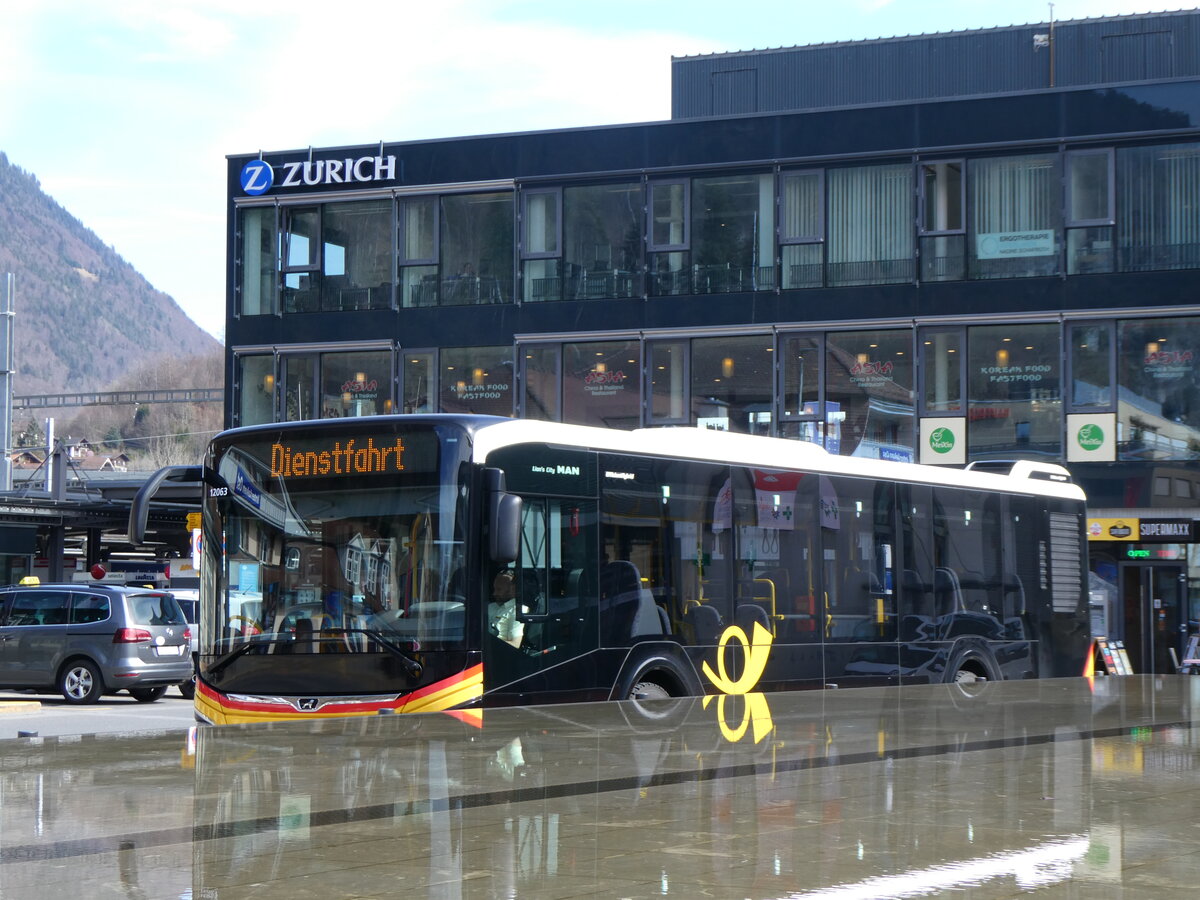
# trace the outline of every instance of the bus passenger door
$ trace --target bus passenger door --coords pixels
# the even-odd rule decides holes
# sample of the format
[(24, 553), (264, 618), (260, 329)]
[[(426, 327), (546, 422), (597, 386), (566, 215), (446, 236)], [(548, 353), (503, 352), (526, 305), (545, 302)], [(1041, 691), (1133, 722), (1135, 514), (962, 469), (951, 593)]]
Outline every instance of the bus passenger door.
[[(520, 694), (525, 701), (569, 700), (589, 686), (586, 654), (597, 647), (596, 600), (597, 545), (595, 501), (523, 495), (520, 555), (516, 562), (490, 571), (486, 585), (492, 594), (484, 605), (484, 666), (487, 689)], [(554, 678), (548, 678), (542, 673), (554, 667)]]

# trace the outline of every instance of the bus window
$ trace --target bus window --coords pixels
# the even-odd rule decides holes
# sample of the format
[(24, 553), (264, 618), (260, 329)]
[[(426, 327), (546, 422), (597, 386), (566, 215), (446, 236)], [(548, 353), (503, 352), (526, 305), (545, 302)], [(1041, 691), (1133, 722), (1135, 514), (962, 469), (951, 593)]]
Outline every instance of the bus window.
[(823, 478), (821, 504), (825, 621), (825, 639), (831, 642), (892, 641), (896, 638), (894, 502), (892, 486), (887, 483), (848, 478)]

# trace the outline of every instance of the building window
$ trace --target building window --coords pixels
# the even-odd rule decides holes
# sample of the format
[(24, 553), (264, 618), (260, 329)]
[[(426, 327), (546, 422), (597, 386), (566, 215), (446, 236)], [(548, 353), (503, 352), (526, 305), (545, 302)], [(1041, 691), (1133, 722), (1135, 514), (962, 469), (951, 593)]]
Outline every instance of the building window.
[(564, 298), (571, 299), (629, 298), (641, 295), (644, 190), (639, 183), (622, 183), (564, 188), (563, 196), (564, 232), (563, 239), (564, 261)]
[(520, 348), (523, 376), (522, 380), (521, 417), (545, 421), (560, 421), (562, 407), (560, 386), (561, 356), (559, 344), (546, 345), (525, 345)]
[(472, 347), (444, 348), (439, 352), (440, 372), (440, 411), (448, 413), (471, 413), (512, 417), (514, 407), (513, 381), (514, 371), (512, 346)]
[(524, 302), (558, 300), (562, 298), (563, 288), (561, 273), (562, 259), (562, 192), (558, 189), (535, 189), (522, 192), (522, 239), (521, 243), (523, 296)]
[(690, 199), (687, 181), (651, 182), (649, 186), (650, 198), (649, 248), (650, 292), (651, 296), (668, 296), (692, 293), (690, 277), (689, 207)]
[(780, 177), (780, 228), (781, 284), (783, 289), (795, 289), (821, 287), (824, 283), (824, 172), (820, 170), (799, 172), (783, 172)]
[(1060, 326), (1052, 323), (1014, 324), (972, 327), (968, 331), (968, 459), (1006, 458), (1012, 454), (1058, 458), (1062, 452), (1062, 430), (1060, 360)]
[(1200, 267), (1200, 144), (1173, 144), (1124, 149), (1117, 153), (1118, 220), (1118, 264), (1121, 271), (1143, 271), (1194, 268)]
[(641, 351), (639, 341), (572, 342), (563, 346), (562, 362), (563, 384), (563, 422), (629, 430), (641, 425)]
[(936, 329), (922, 329), (920, 336), (922, 383), (921, 414), (927, 416), (960, 416), (964, 414), (964, 371), (966, 366), (965, 335), (961, 328), (940, 328)]
[(1061, 190), (1057, 155), (1036, 155), (973, 160), (969, 162), (970, 216), (971, 231), (969, 236), (970, 276), (977, 279), (1027, 277), (1056, 275), (1059, 271), (1058, 235), (1061, 219)]
[(351, 352), (323, 353), (320, 358), (321, 370), (320, 378), (322, 403), (322, 418), (373, 416), (393, 412), (392, 387), (392, 357), (389, 351), (371, 351), (367, 352)]
[(753, 175), (728, 175), (694, 179), (691, 184), (692, 206), (691, 246), (693, 257), (693, 291), (699, 294), (773, 290), (775, 286), (774, 250), (775, 232), (774, 177), (768, 173)]
[(403, 354), (402, 371), (403, 398), (402, 403), (403, 412), (408, 414), (437, 412), (438, 393), (437, 380), (438, 369), (436, 364), (437, 350), (408, 350)]
[(239, 213), (241, 226), (238, 241), (238, 265), (239, 311), (241, 315), (252, 316), (274, 314), (276, 310), (275, 287), (277, 280), (277, 256), (276, 207), (271, 207), (242, 208)]
[(689, 406), (690, 362), (688, 340), (658, 340), (646, 342), (648, 380), (648, 414), (650, 424), (690, 424)]
[(1112, 149), (1085, 150), (1066, 153), (1067, 176), (1066, 183), (1067, 190), (1066, 207), (1067, 275), (1112, 273), (1114, 266), (1113, 222), (1114, 170)]
[(283, 287), (284, 311), (291, 313), (344, 310), (385, 309), (391, 307), (391, 200), (380, 200), (309, 207), (290, 207), (283, 210)]
[(276, 377), (274, 373), (274, 358), (270, 355), (255, 355), (251, 356), (238, 356), (236, 362), (237, 370), (238, 400), (235, 425), (246, 426), (275, 422), (274, 405), (276, 390)]
[(412, 197), (401, 197), (397, 210), (398, 274), (402, 306), (407, 308), (444, 305), (470, 305), (513, 302), (514, 202), (512, 192), (495, 193)]
[(283, 283), (283, 311), (290, 313), (317, 311), (320, 307), (320, 207), (288, 207), (283, 210), (282, 261)]
[(920, 220), (921, 281), (947, 281), (962, 280), (965, 276), (965, 185), (962, 160), (924, 162), (919, 168), (921, 197)]
[(828, 170), (828, 285), (835, 286), (912, 282), (914, 273), (914, 202), (911, 165), (889, 165)]
[(746, 433), (767, 435), (771, 432), (774, 385), (774, 350), (772, 338), (767, 334), (749, 336), (694, 339), (692, 343), (691, 374), (691, 394), (695, 424), (702, 427)]
[(513, 302), (514, 202), (511, 192), (498, 193), (451, 195), (441, 197), (440, 262), (441, 284), (439, 302), (443, 305), (462, 305)]
[(400, 198), (397, 211), (398, 218), (399, 278), (402, 307), (416, 307), (437, 305), (438, 299), (438, 215), (439, 205), (436, 197), (424, 196)]
[(1171, 318), (1122, 321), (1118, 323), (1118, 381), (1121, 401), (1118, 405), (1118, 454), (1121, 459), (1187, 460), (1200, 458), (1200, 328), (1200, 318)]
[(826, 402), (826, 450), (843, 455), (912, 461), (914, 442), (914, 395), (913, 333), (910, 329), (853, 331), (829, 334), (826, 339), (825, 370)]
[(1111, 410), (1113, 406), (1114, 342), (1112, 334), (1113, 326), (1111, 322), (1093, 323), (1070, 323), (1067, 332), (1067, 351), (1071, 375), (1070, 381), (1071, 389), (1070, 404), (1073, 411), (1098, 411)]
[(322, 412), (316, 403), (315, 374), (317, 370), (317, 361), (314, 356), (304, 355), (289, 355), (283, 359), (283, 380), (278, 389), (282, 392), (283, 406), (283, 416), (285, 421), (296, 421), (306, 419), (321, 418)]
[(779, 346), (781, 373), (779, 436), (822, 444), (824, 432), (824, 408), (822, 402), (822, 365), (824, 356), (822, 336), (807, 334), (787, 334), (780, 337)]

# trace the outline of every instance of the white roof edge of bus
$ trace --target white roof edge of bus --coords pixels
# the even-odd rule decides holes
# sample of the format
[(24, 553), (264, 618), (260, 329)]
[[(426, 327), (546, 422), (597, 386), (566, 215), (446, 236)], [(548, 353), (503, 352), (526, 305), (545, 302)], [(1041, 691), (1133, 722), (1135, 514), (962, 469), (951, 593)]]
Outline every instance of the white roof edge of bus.
[(1081, 500), (1086, 499), (1079, 485), (1028, 477), (1033, 472), (1070, 474), (1063, 467), (1052, 464), (1021, 460), (1013, 468), (1015, 476), (955, 468), (926, 466), (868, 458), (833, 455), (815, 444), (794, 440), (764, 437), (685, 426), (619, 430), (524, 419), (513, 419), (480, 427), (474, 434), (473, 461), (482, 464), (497, 449), (519, 443), (531, 442), (640, 453), (663, 457), (690, 458), (719, 462), (910, 482), (954, 485), (962, 487), (1046, 495)]

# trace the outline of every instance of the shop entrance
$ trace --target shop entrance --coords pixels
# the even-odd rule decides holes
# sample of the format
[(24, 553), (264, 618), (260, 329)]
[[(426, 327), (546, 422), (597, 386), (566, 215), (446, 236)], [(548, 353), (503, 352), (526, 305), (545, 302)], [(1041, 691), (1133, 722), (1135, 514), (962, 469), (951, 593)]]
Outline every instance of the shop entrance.
[(1187, 626), (1184, 617), (1187, 578), (1184, 564), (1165, 563), (1122, 563), (1120, 574), (1120, 582), (1123, 613), (1123, 639), (1134, 672), (1138, 674), (1175, 674), (1176, 668), (1170, 653), (1173, 648), (1177, 657), (1182, 651)]

